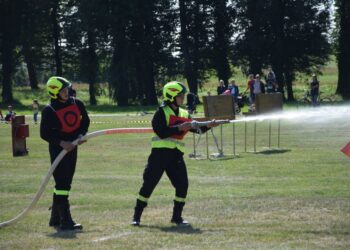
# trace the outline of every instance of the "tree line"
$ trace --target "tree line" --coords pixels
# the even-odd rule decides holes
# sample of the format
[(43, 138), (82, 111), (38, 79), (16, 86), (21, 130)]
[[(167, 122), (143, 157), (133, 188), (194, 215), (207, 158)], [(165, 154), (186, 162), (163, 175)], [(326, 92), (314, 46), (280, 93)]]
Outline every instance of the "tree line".
[(50, 75), (59, 75), (75, 81), (81, 81), (89, 83), (90, 104), (97, 105), (98, 82), (107, 82), (111, 98), (121, 106), (137, 103), (148, 105), (157, 104), (157, 91), (159, 84), (178, 77), (185, 78), (191, 92), (196, 93), (203, 82), (212, 74), (227, 82), (235, 73), (233, 69), (240, 69), (245, 73), (261, 73), (263, 69), (271, 65), (275, 72), (280, 91), (285, 91), (286, 100), (293, 101), (293, 83), (297, 73), (306, 73), (317, 72), (329, 59), (329, 55), (336, 54), (339, 68), (339, 79), (337, 92), (347, 99), (350, 99), (349, 40), (349, 0), (336, 0), (336, 27), (331, 34), (331, 12), (332, 0), (307, 0), (303, 1), (283, 0), (117, 0), (0, 0), (0, 83), (2, 87), (2, 101), (8, 103), (13, 101), (12, 88), (15, 74), (21, 65), (25, 65), (32, 90), (38, 88), (38, 82), (45, 82)]

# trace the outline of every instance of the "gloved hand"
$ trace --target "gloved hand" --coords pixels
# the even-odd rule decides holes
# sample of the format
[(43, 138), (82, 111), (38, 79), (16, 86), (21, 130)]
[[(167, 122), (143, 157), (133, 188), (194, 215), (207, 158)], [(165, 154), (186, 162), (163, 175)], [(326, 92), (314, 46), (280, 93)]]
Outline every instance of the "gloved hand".
[(178, 126), (179, 131), (188, 131), (192, 129), (193, 128), (191, 122), (185, 122), (179, 125)]
[(59, 145), (68, 152), (72, 151), (72, 150), (77, 146), (72, 143), (73, 142), (68, 141), (61, 141)]
[(80, 139), (84, 136), (80, 134), (78, 138), (81, 140), (78, 141), (78, 145), (80, 145), (88, 141), (86, 140), (82, 140)]

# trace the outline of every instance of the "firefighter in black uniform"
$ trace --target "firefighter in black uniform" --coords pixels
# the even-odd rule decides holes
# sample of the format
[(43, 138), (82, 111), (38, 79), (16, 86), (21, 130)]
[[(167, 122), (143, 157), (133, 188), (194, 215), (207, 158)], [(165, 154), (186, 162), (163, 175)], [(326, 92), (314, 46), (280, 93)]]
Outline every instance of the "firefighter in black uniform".
[[(182, 212), (187, 194), (188, 186), (188, 179), (186, 166), (183, 158), (184, 150), (184, 144), (182, 140), (188, 131), (195, 132), (199, 131), (192, 129), (190, 117), (188, 112), (179, 106), (183, 104), (186, 88), (179, 82), (174, 81), (166, 84), (163, 89), (163, 95), (164, 101), (162, 105), (156, 112), (152, 120), (152, 126), (155, 133), (152, 139), (152, 150), (143, 174), (143, 184), (139, 192), (134, 211), (133, 219), (131, 224), (135, 226), (139, 226), (142, 213), (147, 204), (150, 197), (154, 189), (165, 171), (175, 189), (175, 195), (173, 211), (171, 222), (180, 225), (189, 225), (188, 221), (182, 219)], [(219, 125), (213, 120), (208, 127), (201, 128), (201, 132), (206, 132), (209, 128)]]
[[(82, 225), (74, 222), (71, 217), (70, 211), (70, 207), (68, 199), (70, 189), (75, 170), (77, 159), (77, 147), (72, 144), (73, 141), (87, 133), (90, 122), (87, 112), (83, 103), (73, 97), (69, 97), (69, 89), (72, 85), (65, 78), (53, 76), (47, 81), (47, 89), (52, 101), (43, 109), (42, 114), (40, 130), (41, 138), (49, 143), (49, 152), (52, 163), (63, 149), (67, 150), (68, 152), (57, 166), (53, 174), (55, 182), (51, 215), (49, 225), (60, 230), (71, 230), (82, 229)], [(83, 143), (85, 141), (80, 141), (79, 144)]]

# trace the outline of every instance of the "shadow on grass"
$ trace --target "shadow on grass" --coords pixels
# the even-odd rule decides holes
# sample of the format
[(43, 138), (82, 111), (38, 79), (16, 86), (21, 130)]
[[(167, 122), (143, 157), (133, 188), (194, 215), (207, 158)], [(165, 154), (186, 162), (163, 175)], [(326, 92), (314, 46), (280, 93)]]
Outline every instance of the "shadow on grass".
[(350, 235), (350, 231), (334, 230), (306, 230), (308, 231), (303, 231), (306, 233), (318, 235), (337, 235), (348, 236)]
[(72, 239), (76, 238), (76, 234), (83, 233), (85, 232), (82, 230), (68, 230), (60, 231), (62, 230), (58, 230), (55, 232), (47, 234), (48, 237), (57, 238), (68, 239)]
[(257, 152), (259, 154), (269, 155), (274, 154), (279, 154), (286, 153), (292, 151), (289, 149), (269, 149), (265, 150)]
[(223, 161), (230, 160), (238, 158), (242, 158), (237, 154), (235, 155), (227, 154), (229, 155), (216, 156), (212, 154), (211, 156), (210, 154), (209, 160), (212, 161)]
[(165, 232), (173, 233), (188, 234), (200, 234), (204, 232), (199, 228), (195, 228), (190, 225), (186, 226), (164, 226), (146, 225), (140, 225), (141, 229), (142, 228), (156, 229)]

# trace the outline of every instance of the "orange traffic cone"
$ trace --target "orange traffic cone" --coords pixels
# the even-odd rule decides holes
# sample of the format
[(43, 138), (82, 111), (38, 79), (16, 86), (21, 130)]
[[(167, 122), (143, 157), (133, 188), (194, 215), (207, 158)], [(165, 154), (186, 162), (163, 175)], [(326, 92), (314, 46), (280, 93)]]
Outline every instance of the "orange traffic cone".
[(349, 157), (350, 157), (350, 142), (348, 142), (341, 150), (343, 153)]

